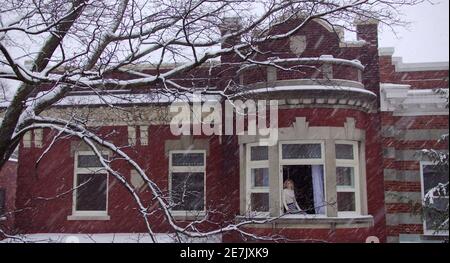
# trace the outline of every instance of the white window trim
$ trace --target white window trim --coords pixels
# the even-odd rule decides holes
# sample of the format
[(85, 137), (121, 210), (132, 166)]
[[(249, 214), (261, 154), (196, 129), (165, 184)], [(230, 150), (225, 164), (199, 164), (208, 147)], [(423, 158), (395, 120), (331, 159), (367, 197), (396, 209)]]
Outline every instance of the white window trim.
[[(169, 173), (168, 177), (169, 179), (168, 183), (169, 189), (169, 197), (171, 200), (172, 184), (172, 172), (191, 172), (198, 173), (203, 172), (204, 176), (204, 196), (203, 200), (204, 204), (204, 210), (174, 210), (170, 209), (170, 211), (173, 216), (186, 217), (197, 216), (201, 216), (206, 215), (206, 150), (173, 150), (169, 152)], [(172, 166), (172, 154), (180, 153), (184, 154), (189, 153), (202, 153), (204, 158), (203, 162), (203, 166)]]
[(338, 212), (338, 217), (345, 217), (350, 216), (361, 215), (361, 200), (360, 179), (360, 175), (359, 150), (359, 146), (357, 141), (336, 140), (334, 144), (345, 144), (353, 146), (353, 154), (354, 158), (353, 160), (345, 159), (336, 159), (336, 167), (353, 167), (354, 173), (354, 187), (348, 187), (336, 186), (336, 192), (355, 192), (355, 211), (346, 211)]
[[(251, 217), (266, 217), (270, 216), (270, 211), (265, 212), (257, 211), (252, 211), (251, 204), (251, 193), (266, 193), (270, 195), (270, 174), (269, 177), (269, 186), (265, 187), (252, 187), (253, 184), (251, 170), (261, 168), (267, 168), (270, 172), (269, 162), (269, 158), (266, 160), (251, 161), (251, 147), (260, 146), (268, 146), (268, 144), (260, 142), (258, 143), (250, 143), (246, 145), (246, 202), (247, 212), (250, 213)], [(269, 211), (270, 209), (270, 196), (269, 198)]]
[[(325, 164), (325, 140), (291, 140), (289, 141), (280, 141), (279, 146), (279, 184), (280, 192), (279, 194), (280, 198), (279, 203), (280, 201), (280, 214), (282, 215), (284, 214), (284, 210), (282, 197), (283, 193), (283, 166), (292, 165), (322, 165), (323, 169), (324, 183), (324, 199), (327, 200), (327, 196), (326, 171), (327, 168)], [(282, 146), (285, 144), (321, 144), (321, 158), (311, 159), (282, 159)], [(300, 215), (289, 215), (290, 217), (309, 218), (327, 217), (327, 214), (312, 214), (304, 215), (298, 214)]]
[[(420, 171), (421, 189), (421, 193), (422, 205), (424, 205), (425, 192), (424, 187), (424, 180), (423, 167), (428, 165), (429, 166), (433, 166), (437, 165), (433, 162), (431, 161), (421, 161), (420, 164)], [(426, 227), (426, 220), (424, 217), (423, 222), (423, 229), (424, 235), (443, 236), (447, 236), (449, 235), (449, 231), (441, 231), (437, 232), (436, 230), (428, 230)]]
[[(105, 171), (100, 172), (96, 171), (96, 174), (105, 174), (107, 182), (106, 187), (106, 209), (97, 211), (85, 211), (76, 209), (77, 201), (77, 175), (85, 173), (92, 173), (92, 168), (78, 168), (78, 155), (97, 155), (92, 151), (79, 151), (74, 153), (74, 172), (73, 183), (72, 200), (73, 198), (72, 205), (72, 215), (67, 219), (72, 220), (82, 220), (83, 217), (93, 217), (93, 220), (103, 220), (102, 216), (109, 219), (108, 213), (109, 199), (109, 174)], [(97, 170), (101, 170), (105, 168), (94, 167)], [(107, 155), (107, 152), (101, 152), (102, 155)]]

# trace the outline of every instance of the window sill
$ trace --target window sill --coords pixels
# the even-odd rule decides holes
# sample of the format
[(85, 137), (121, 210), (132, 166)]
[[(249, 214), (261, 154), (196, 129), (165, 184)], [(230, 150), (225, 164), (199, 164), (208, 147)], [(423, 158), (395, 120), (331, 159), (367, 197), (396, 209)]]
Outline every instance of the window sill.
[(204, 211), (195, 211), (191, 212), (179, 211), (172, 211), (172, 216), (175, 220), (180, 221), (193, 221), (202, 219), (206, 216), (206, 212)]
[(324, 215), (286, 215), (279, 218), (264, 217), (246, 218), (243, 216), (238, 216), (236, 219), (240, 222), (253, 219), (254, 220), (263, 220), (265, 219), (270, 220), (270, 219), (274, 220), (267, 223), (257, 224), (249, 224), (248, 227), (263, 228), (298, 228), (315, 229), (319, 228), (324, 229), (349, 228), (371, 228), (374, 224), (373, 216), (369, 215), (352, 216), (342, 217), (327, 217)]
[(400, 234), (399, 237), (399, 243), (441, 243), (447, 240), (448, 238), (448, 233), (446, 236), (445, 234), (441, 235), (420, 234), (419, 234)]
[(110, 216), (108, 215), (78, 215), (74, 214), (76, 215), (71, 215), (67, 217), (67, 220), (70, 221), (106, 221), (110, 220)]
[(448, 239), (449, 235), (449, 232), (442, 232), (442, 231), (438, 233), (428, 233), (426, 232), (425, 234), (421, 235), (421, 239), (424, 240), (443, 240)]

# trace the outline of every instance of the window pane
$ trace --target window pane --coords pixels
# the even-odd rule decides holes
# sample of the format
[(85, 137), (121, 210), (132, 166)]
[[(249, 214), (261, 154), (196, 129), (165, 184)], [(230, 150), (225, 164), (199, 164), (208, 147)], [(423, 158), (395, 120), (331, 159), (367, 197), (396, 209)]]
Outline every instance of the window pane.
[(337, 186), (345, 186), (354, 187), (354, 168), (352, 167), (336, 167), (336, 177), (337, 183), (336, 181)]
[[(449, 182), (449, 177), (448, 170), (446, 170), (442, 168), (435, 165), (424, 165), (423, 168), (423, 174), (424, 186), (425, 194), (431, 189), (436, 186), (440, 183), (444, 184)], [(448, 188), (447, 190), (447, 197), (448, 195)]]
[(335, 145), (336, 155), (336, 159), (348, 159), (353, 160), (354, 158), (353, 149), (353, 145), (349, 144), (337, 144)]
[[(78, 155), (78, 164), (77, 164), (79, 168), (102, 167), (102, 165), (99, 159), (96, 155)], [(105, 155), (102, 156), (104, 157), (102, 158), (107, 159), (107, 156)]]
[[(429, 201), (424, 209), (425, 226), (426, 230), (437, 230), (441, 231), (448, 230), (448, 224), (444, 227), (442, 227), (442, 223), (446, 220), (448, 220), (448, 203), (449, 205), (448, 193), (449, 189), (447, 184), (445, 191), (436, 191), (433, 193), (435, 197)], [(432, 189), (440, 184), (444, 184), (448, 183), (449, 179), (448, 169), (442, 166), (430, 165), (423, 165), (423, 172), (424, 194), (426, 194)]]
[(268, 160), (268, 147), (266, 146), (253, 146), (255, 147), (251, 147), (251, 161), (257, 161), (264, 160)]
[(204, 210), (204, 173), (172, 173), (171, 180), (172, 187), (171, 192), (171, 198), (174, 205), (172, 210), (185, 211), (200, 211)]
[(338, 211), (355, 211), (355, 193), (351, 192), (337, 192), (337, 203)]
[(106, 191), (107, 187), (107, 175), (103, 174), (77, 174), (77, 186), (79, 186), (76, 191), (76, 211), (106, 211), (106, 203), (107, 195)]
[(6, 211), (5, 204), (6, 206), (6, 193), (5, 189), (0, 189), (0, 216), (4, 214)]
[(433, 204), (428, 204), (424, 211), (425, 216), (426, 230), (437, 230), (441, 231), (446, 230), (448, 231), (448, 225), (443, 224), (448, 218), (448, 212), (449, 198), (434, 198)]
[(263, 212), (268, 212), (269, 210), (269, 193), (251, 193), (251, 209), (252, 211)]
[(285, 159), (316, 159), (321, 158), (321, 145), (319, 144), (283, 144), (282, 149), (282, 158)]
[(173, 153), (172, 156), (172, 165), (175, 166), (203, 166), (204, 164), (204, 154), (202, 153)]
[(252, 176), (252, 186), (255, 187), (268, 187), (269, 185), (269, 169), (267, 168), (257, 168), (251, 170)]

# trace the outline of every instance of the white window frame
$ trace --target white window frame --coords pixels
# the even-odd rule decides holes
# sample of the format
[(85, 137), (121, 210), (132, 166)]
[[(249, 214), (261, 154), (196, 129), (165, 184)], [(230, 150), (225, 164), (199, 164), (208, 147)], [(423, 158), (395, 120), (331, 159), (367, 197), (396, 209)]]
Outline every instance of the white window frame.
[[(283, 166), (294, 165), (322, 165), (323, 169), (324, 183), (324, 200), (327, 200), (326, 170), (327, 168), (325, 164), (325, 140), (292, 140), (290, 141), (280, 141), (279, 146), (279, 169), (280, 173), (279, 176), (280, 194), (279, 192), (280, 200), (280, 214), (283, 215), (284, 213), (284, 209), (282, 197), (283, 193)], [(309, 159), (283, 159), (282, 146), (288, 144), (320, 144), (321, 148), (321, 158)], [(314, 218), (321, 217), (327, 217), (326, 212), (323, 214), (307, 214), (289, 215), (289, 217), (310, 217)]]
[[(424, 185), (424, 177), (423, 170), (424, 166), (436, 166), (436, 164), (434, 162), (430, 161), (421, 161), (420, 164), (420, 169), (421, 189), (421, 194), (422, 204), (424, 205), (425, 192)], [(426, 224), (426, 220), (424, 217), (423, 222), (423, 229), (424, 235), (444, 236), (448, 236), (449, 235), (449, 231), (441, 231), (437, 232), (436, 230), (431, 229), (427, 229)]]
[[(203, 206), (203, 210), (174, 210), (170, 209), (172, 215), (177, 216), (189, 217), (190, 216), (199, 216), (206, 215), (206, 157), (206, 150), (173, 150), (169, 152), (169, 173), (168, 177), (169, 179), (168, 183), (169, 189), (169, 198), (171, 201), (172, 185), (172, 173), (204, 173), (204, 195), (203, 199), (204, 204)], [(184, 154), (195, 153), (203, 153), (203, 166), (172, 166), (172, 159), (173, 155), (178, 153)]]
[[(268, 217), (270, 214), (270, 175), (269, 156), (267, 160), (263, 160), (251, 161), (251, 148), (258, 146), (264, 146), (269, 147), (267, 143), (258, 142), (260, 143), (248, 143), (246, 146), (246, 197), (247, 203), (246, 201), (247, 212), (253, 217)], [(269, 211), (265, 212), (261, 211), (252, 211), (251, 202), (251, 193), (265, 193), (269, 194)], [(259, 168), (265, 168), (269, 169), (269, 186), (265, 187), (253, 187), (252, 169), (257, 169)]]
[[(345, 217), (350, 216), (361, 215), (361, 199), (360, 178), (360, 174), (359, 151), (359, 144), (357, 141), (335, 140), (335, 148), (337, 144), (345, 144), (353, 146), (353, 154), (354, 158), (353, 160), (347, 159), (337, 159), (336, 155), (336, 167), (349, 167), (353, 168), (354, 172), (354, 186), (352, 187), (340, 186), (336, 185), (336, 196), (338, 192), (355, 192), (355, 211), (346, 211), (338, 212), (338, 217)], [(337, 202), (336, 204), (336, 210), (337, 208)]]
[[(108, 216), (109, 196), (109, 173), (102, 167), (94, 167), (90, 168), (88, 167), (78, 168), (78, 155), (97, 155), (92, 151), (77, 151), (74, 155), (74, 169), (73, 192), (72, 199), (73, 197), (72, 208), (72, 216), (89, 217), (97, 217)], [(105, 210), (93, 211), (85, 211), (76, 209), (77, 205), (77, 184), (78, 174), (93, 174), (93, 170), (97, 176), (102, 174), (106, 176), (106, 206)], [(108, 155), (107, 152), (101, 152), (102, 155)]]
[[(4, 211), (0, 210), (0, 219), (2, 215), (7, 212), (7, 208), (6, 207), (7, 203), (6, 200), (7, 202), (6, 198), (7, 199), (6, 195), (7, 193), (7, 189), (2, 187), (0, 187), (0, 193), (4, 192), (3, 193), (3, 204), (0, 203), (0, 208), (3, 208), (3, 210)], [(1, 218), (0, 220), (1, 222)]]

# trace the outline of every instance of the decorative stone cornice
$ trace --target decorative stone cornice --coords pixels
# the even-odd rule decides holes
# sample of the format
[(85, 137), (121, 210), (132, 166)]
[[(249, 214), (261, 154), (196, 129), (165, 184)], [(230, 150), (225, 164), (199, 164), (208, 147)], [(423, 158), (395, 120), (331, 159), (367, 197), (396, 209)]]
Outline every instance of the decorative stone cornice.
[(410, 85), (386, 83), (382, 83), (380, 86), (380, 101), (381, 111), (388, 112), (392, 112), (396, 116), (410, 116), (433, 115), (448, 115), (449, 111), (446, 106), (448, 103), (448, 89), (445, 89), (438, 93), (436, 90), (428, 89), (413, 90)]
[(254, 88), (241, 93), (234, 98), (247, 99), (253, 99), (278, 100), (278, 104), (281, 108), (286, 107), (290, 108), (294, 107), (309, 107), (313, 106), (322, 107), (345, 107), (356, 108), (363, 111), (370, 112), (377, 111), (376, 100), (377, 95), (361, 87), (336, 85), (294, 85), (295, 83), (291, 81), (277, 81), (273, 87), (258, 88)]

